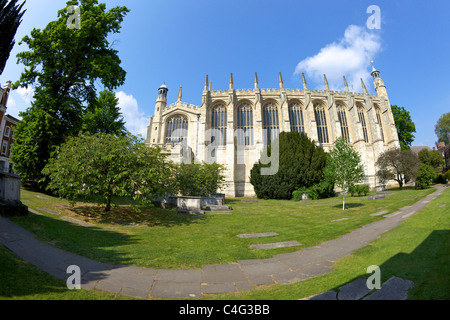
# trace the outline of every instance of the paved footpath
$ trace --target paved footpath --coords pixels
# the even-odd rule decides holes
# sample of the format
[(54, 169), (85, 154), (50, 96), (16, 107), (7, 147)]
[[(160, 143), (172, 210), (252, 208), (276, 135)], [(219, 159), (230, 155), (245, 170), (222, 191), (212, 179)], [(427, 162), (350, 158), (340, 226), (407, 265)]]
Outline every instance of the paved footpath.
[(55, 277), (66, 281), (71, 274), (66, 273), (68, 266), (75, 265), (79, 267), (82, 275), (81, 285), (83, 289), (90, 290), (94, 288), (123, 295), (141, 298), (199, 298), (206, 294), (211, 294), (249, 290), (260, 285), (273, 283), (288, 284), (304, 280), (333, 272), (330, 267), (334, 265), (334, 261), (350, 254), (354, 251), (369, 244), (383, 233), (397, 226), (405, 219), (423, 208), (443, 192), (446, 187), (438, 186), (437, 191), (414, 204), (403, 208), (389, 215), (385, 215), (383, 219), (364, 226), (336, 239), (292, 253), (279, 254), (267, 259), (241, 260), (236, 263), (221, 265), (204, 265), (201, 270), (183, 270), (153, 269), (121, 265), (111, 265), (94, 261), (56, 248), (49, 244), (36, 240), (34, 235), (5, 218), (0, 217), (0, 243), (15, 253), (22, 259), (31, 263)]

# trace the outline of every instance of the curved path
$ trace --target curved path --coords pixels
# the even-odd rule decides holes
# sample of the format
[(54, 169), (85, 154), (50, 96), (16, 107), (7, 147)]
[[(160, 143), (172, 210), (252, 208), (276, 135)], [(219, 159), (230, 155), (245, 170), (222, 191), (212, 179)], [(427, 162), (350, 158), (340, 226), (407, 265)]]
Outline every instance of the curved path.
[(416, 203), (391, 214), (385, 215), (383, 219), (364, 226), (334, 240), (328, 241), (316, 246), (290, 253), (276, 255), (268, 259), (241, 260), (234, 264), (218, 265), (204, 265), (201, 270), (183, 270), (151, 269), (139, 267), (120, 265), (111, 265), (94, 261), (62, 250), (45, 243), (36, 240), (34, 235), (5, 218), (0, 217), (0, 243), (15, 253), (22, 259), (31, 263), (55, 277), (66, 281), (71, 274), (66, 273), (68, 267), (72, 265), (79, 266), (81, 271), (81, 288), (89, 290), (95, 288), (101, 290), (139, 298), (199, 298), (204, 294), (211, 294), (249, 290), (260, 285), (274, 283), (289, 284), (329, 273), (334, 271), (329, 268), (334, 265), (334, 261), (350, 254), (354, 251), (365, 246), (385, 232), (397, 226), (405, 219), (423, 208), (443, 192), (446, 187), (438, 185), (437, 191), (420, 200)]

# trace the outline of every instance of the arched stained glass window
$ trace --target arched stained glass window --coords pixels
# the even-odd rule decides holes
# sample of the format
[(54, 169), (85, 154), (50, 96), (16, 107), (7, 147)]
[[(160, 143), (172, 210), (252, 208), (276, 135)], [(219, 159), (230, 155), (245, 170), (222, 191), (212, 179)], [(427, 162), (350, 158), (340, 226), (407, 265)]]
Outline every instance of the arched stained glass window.
[(187, 138), (188, 130), (188, 122), (187, 118), (181, 115), (176, 115), (169, 118), (166, 122), (166, 140), (165, 138), (166, 143), (179, 143)]
[(367, 127), (365, 119), (365, 115), (364, 108), (360, 106), (358, 106), (358, 114), (359, 120), (362, 126), (364, 139), (364, 140), (367, 144), (369, 141)]
[(253, 111), (252, 107), (248, 104), (245, 103), (240, 105), (237, 109), (237, 144), (241, 146), (252, 145), (254, 144), (253, 129)]
[(383, 126), (381, 114), (381, 111), (379, 107), (377, 107), (375, 109), (376, 111), (376, 115), (378, 123), (380, 127), (381, 133), (381, 137), (384, 143), (384, 140), (385, 142), (384, 137)]
[(227, 137), (227, 108), (223, 105), (217, 105), (212, 109), (211, 128), (211, 144), (214, 146), (222, 146), (226, 145)]
[(344, 106), (340, 104), (337, 104), (337, 111), (338, 119), (340, 123), (341, 130), (341, 134), (344, 139), (347, 143), (350, 143), (350, 139), (348, 125), (346, 113), (346, 110)]
[(267, 103), (263, 108), (263, 127), (264, 145), (270, 145), (273, 140), (279, 135), (279, 121), (278, 110), (277, 106), (273, 103)]
[(302, 109), (300, 104), (296, 103), (293, 103), (289, 105), (289, 113), (290, 127), (291, 131), (297, 131), (300, 133), (305, 132), (304, 126), (304, 122)]
[(314, 110), (317, 129), (318, 135), (318, 139), (320, 143), (329, 143), (327, 124), (325, 112), (325, 107), (321, 104), (315, 104), (314, 106)]

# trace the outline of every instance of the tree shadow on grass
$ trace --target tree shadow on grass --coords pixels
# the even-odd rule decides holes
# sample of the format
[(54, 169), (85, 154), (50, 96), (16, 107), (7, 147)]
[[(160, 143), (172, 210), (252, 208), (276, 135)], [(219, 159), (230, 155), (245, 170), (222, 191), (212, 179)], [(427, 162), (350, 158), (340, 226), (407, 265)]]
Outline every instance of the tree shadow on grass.
[[(427, 238), (410, 253), (405, 253), (401, 252), (394, 255), (379, 266), (380, 274), (380, 283), (382, 285), (392, 277), (396, 277), (413, 282), (413, 286), (407, 291), (407, 299), (434, 300), (446, 300), (450, 299), (450, 293), (448, 289), (450, 286), (450, 278), (448, 275), (448, 266), (450, 262), (450, 257), (448, 251), (450, 244), (450, 230), (434, 230), (429, 234)], [(349, 283), (363, 279), (364, 281), (374, 274), (368, 273), (362, 274), (348, 281), (337, 286), (331, 289), (337, 294), (330, 299), (341, 298), (339, 292), (342, 287)], [(358, 291), (362, 292), (358, 299), (364, 299), (367, 295), (375, 293), (377, 290), (366, 291), (361, 288), (355, 290), (352, 295), (358, 296)], [(331, 296), (331, 290), (322, 297), (319, 294), (317, 300), (328, 300)], [(391, 292), (385, 299), (389, 299), (393, 296)], [(362, 270), (370, 266), (361, 266)], [(348, 290), (346, 295), (349, 295)]]
[[(5, 221), (0, 239), (0, 278), (5, 279), (0, 286), (0, 296), (7, 297), (44, 295), (64, 293), (68, 292), (65, 282), (71, 276), (67, 272), (68, 267), (74, 265), (79, 267), (81, 272), (82, 286), (86, 283), (96, 283), (106, 277), (110, 271), (133, 262), (128, 254), (119, 248), (123, 246), (133, 245), (139, 242), (133, 235), (91, 226), (82, 226), (48, 216), (31, 214), (24, 217), (15, 217)], [(11, 251), (4, 250), (2, 245)], [(23, 262), (29, 262), (35, 266)], [(63, 280), (63, 283), (55, 279)]]
[(67, 209), (84, 218), (101, 223), (117, 224), (127, 226), (144, 225), (151, 227), (159, 226), (170, 227), (177, 225), (189, 225), (194, 223), (198, 223), (207, 219), (207, 217), (203, 215), (193, 215), (178, 213), (176, 208), (168, 209), (155, 207), (149, 208), (142, 208), (137, 211), (130, 206), (119, 206), (112, 208), (110, 212), (105, 212), (104, 208), (98, 206), (86, 205), (78, 205), (71, 207)]

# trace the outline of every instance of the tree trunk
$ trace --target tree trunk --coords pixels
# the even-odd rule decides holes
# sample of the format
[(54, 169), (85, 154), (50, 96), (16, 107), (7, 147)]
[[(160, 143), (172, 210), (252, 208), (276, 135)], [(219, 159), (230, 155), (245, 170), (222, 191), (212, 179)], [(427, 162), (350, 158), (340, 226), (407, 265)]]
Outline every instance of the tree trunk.
[(111, 196), (107, 195), (106, 198), (106, 203), (105, 212), (107, 212), (111, 211)]
[(345, 191), (343, 194), (343, 210), (345, 210)]

